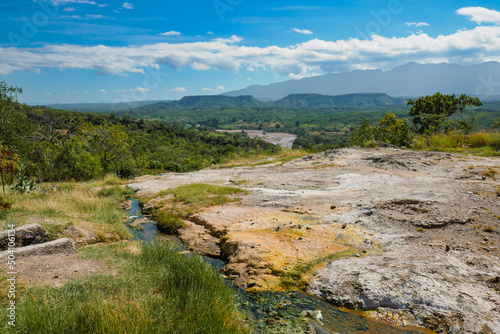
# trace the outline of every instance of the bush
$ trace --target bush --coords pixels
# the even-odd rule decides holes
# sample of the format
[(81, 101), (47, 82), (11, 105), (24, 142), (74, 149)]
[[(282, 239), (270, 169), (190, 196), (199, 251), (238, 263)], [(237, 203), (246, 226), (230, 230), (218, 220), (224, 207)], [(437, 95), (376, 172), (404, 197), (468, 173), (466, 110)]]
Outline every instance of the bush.
[(394, 113), (388, 113), (379, 121), (377, 126), (373, 126), (371, 122), (365, 119), (360, 127), (351, 134), (351, 144), (360, 146), (371, 147), (377, 142), (385, 142), (399, 146), (407, 146), (411, 145), (413, 137), (406, 118), (398, 119)]
[(26, 171), (24, 167), (24, 165), (20, 173), (17, 178), (17, 183), (12, 185), (10, 189), (15, 190), (21, 193), (21, 194), (28, 193), (35, 190), (36, 188), (36, 184), (34, 181), (30, 180), (26, 177)]

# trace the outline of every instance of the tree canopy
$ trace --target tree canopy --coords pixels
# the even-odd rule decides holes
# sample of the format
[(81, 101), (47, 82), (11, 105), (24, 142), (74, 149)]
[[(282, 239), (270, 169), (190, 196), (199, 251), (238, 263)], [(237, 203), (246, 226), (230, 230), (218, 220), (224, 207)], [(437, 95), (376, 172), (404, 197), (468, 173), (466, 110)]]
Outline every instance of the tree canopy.
[(458, 112), (462, 113), (469, 106), (481, 106), (482, 104), (478, 97), (471, 97), (464, 94), (457, 98), (455, 94), (451, 95), (444, 95), (439, 92), (431, 96), (421, 97), (415, 101), (410, 99), (407, 104), (412, 106), (409, 112), (413, 122), (416, 132), (422, 134), (427, 134), (456, 129), (470, 129), (470, 123), (465, 120), (459, 120), (456, 122), (450, 121), (450, 116)]

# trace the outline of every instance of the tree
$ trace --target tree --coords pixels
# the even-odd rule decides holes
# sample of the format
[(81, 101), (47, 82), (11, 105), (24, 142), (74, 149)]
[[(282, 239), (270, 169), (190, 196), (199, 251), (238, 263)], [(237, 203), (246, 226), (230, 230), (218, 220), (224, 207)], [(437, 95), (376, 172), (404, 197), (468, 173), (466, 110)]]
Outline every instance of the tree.
[(364, 119), (362, 125), (356, 130), (351, 133), (351, 142), (353, 145), (366, 146), (372, 146), (379, 142), (385, 142), (400, 146), (407, 146), (411, 145), (413, 137), (410, 126), (407, 123), (407, 118), (398, 119), (394, 113), (388, 113), (379, 121), (377, 126), (373, 126), (369, 120)]
[(4, 172), (8, 170), (12, 176), (18, 172), (19, 168), (18, 160), (18, 156), (8, 148), (3, 146), (0, 143), (0, 172), (3, 191), (5, 198)]
[(17, 98), (18, 94), (22, 93), (22, 89), (18, 87), (8, 86), (6, 82), (0, 82), (0, 143), (19, 154), (26, 155), (30, 145), (30, 140), (28, 139), (32, 132), (33, 127), (30, 121), (20, 109), (21, 105), (17, 103)]
[(460, 120), (456, 123), (452, 122), (449, 117), (458, 112), (462, 113), (469, 106), (481, 106), (482, 104), (478, 97), (470, 97), (463, 94), (458, 98), (454, 95), (443, 95), (440, 93), (433, 94), (435, 95), (422, 97), (415, 101), (410, 99), (407, 104), (412, 106), (409, 112), (417, 133), (424, 134), (428, 134), (443, 131), (449, 131), (455, 129), (468, 128), (467, 124), (473, 123), (472, 121), (468, 122), (464, 120)]
[(89, 147), (88, 143), (81, 139), (76, 137), (73, 137), (59, 148), (59, 153), (55, 159), (55, 166), (58, 172), (57, 174), (63, 179), (67, 180), (72, 179), (79, 181), (84, 181), (97, 178), (103, 176), (104, 172), (98, 157), (92, 155), (89, 151)]
[(387, 113), (379, 122), (379, 134), (381, 140), (398, 146), (407, 146), (411, 145), (413, 137), (410, 127), (407, 123), (409, 119), (405, 118), (399, 120), (394, 113)]
[(102, 125), (96, 126), (87, 123), (82, 126), (82, 133), (87, 136), (92, 149), (101, 159), (101, 163), (104, 168), (109, 171), (112, 170), (119, 176), (130, 176), (132, 166), (134, 165), (133, 157), (131, 156), (130, 149), (134, 144), (134, 140), (128, 136), (125, 126), (118, 124), (111, 124), (106, 121)]

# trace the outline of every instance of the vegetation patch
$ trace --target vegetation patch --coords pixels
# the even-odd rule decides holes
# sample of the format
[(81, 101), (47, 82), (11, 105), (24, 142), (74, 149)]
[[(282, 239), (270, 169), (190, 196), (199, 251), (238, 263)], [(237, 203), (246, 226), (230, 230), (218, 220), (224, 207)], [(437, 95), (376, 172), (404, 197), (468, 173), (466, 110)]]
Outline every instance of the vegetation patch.
[[(40, 223), (48, 232), (51, 238), (55, 239), (64, 236), (63, 231), (70, 226), (81, 227), (87, 230), (91, 229), (97, 234), (101, 233), (108, 240), (128, 239), (130, 235), (124, 223), (124, 212), (118, 207), (118, 203), (124, 200), (125, 196), (130, 194), (131, 190), (117, 186), (111, 187), (103, 187), (107, 178), (98, 181), (79, 183), (62, 183), (58, 184), (46, 183), (39, 185), (37, 190), (24, 194), (11, 190), (6, 193), (12, 208), (8, 210), (1, 210), (0, 228), (6, 229), (7, 225), (12, 224), (19, 226), (35, 222)], [(98, 193), (94, 189), (98, 187), (102, 188)]]
[(225, 203), (234, 202), (240, 200), (235, 195), (248, 193), (248, 191), (239, 188), (227, 186), (220, 186), (202, 183), (197, 183), (189, 185), (182, 186), (172, 189), (159, 192), (155, 197), (164, 197), (169, 198), (161, 202), (161, 207), (153, 212), (153, 218), (157, 223), (158, 228), (162, 231), (169, 234), (173, 234), (185, 226), (183, 219), (186, 219), (193, 214), (203, 208), (217, 205), (221, 205)]
[[(5, 321), (0, 326), (1, 333), (142, 333), (146, 334), (167, 333), (249, 333), (237, 306), (235, 292), (224, 282), (219, 273), (198, 256), (190, 256), (180, 255), (178, 248), (165, 244), (157, 244), (153, 246), (140, 246), (140, 252), (128, 252), (131, 242), (116, 244), (90, 247), (81, 250), (83, 257), (90, 259), (105, 259), (112, 270), (119, 270), (121, 275), (96, 275), (84, 277), (70, 282), (61, 288), (45, 287), (20, 287), (16, 307), (16, 327), (13, 331)], [(1, 303), (8, 303), (8, 281), (2, 278), (0, 285)], [(2, 313), (5, 318), (8, 310), (4, 309)]]

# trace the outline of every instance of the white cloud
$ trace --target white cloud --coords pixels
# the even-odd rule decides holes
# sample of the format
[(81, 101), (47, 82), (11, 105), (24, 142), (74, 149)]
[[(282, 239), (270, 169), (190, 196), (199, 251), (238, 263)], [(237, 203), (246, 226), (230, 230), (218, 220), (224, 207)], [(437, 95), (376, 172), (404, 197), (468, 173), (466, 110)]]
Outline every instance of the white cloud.
[(213, 32), (209, 31), (207, 31), (207, 34), (211, 35), (215, 34)]
[(123, 4), (123, 8), (128, 9), (130, 10), (135, 8), (133, 4), (126, 2), (124, 3)]
[(81, 20), (86, 20), (103, 19), (108, 19), (110, 18), (102, 15), (96, 15), (86, 14), (85, 16), (75, 15), (61, 15), (60, 18), (68, 19)]
[(0, 75), (6, 75), (15, 71), (30, 70), (37, 68), (80, 69), (96, 70), (99, 74), (124, 75), (131, 73), (145, 73), (145, 68), (157, 68), (167, 66), (174, 69), (191, 68), (197, 70), (223, 70), (236, 71), (250, 68), (273, 71), (276, 75), (297, 78), (335, 72), (342, 72), (357, 69), (370, 69), (377, 68), (385, 70), (413, 61), (424, 63), (449, 62), (465, 65), (491, 61), (500, 61), (500, 25), (486, 25), (467, 30), (459, 30), (451, 34), (432, 37), (424, 33), (414, 34), (404, 37), (385, 37), (374, 34), (367, 40), (354, 39), (331, 41), (316, 39), (285, 47), (273, 45), (261, 47), (240, 45), (242, 38), (237, 36), (224, 39), (220, 38), (205, 42), (179, 43), (162, 43), (119, 47), (102, 45), (96, 46), (84, 46), (65, 44), (46, 44), (30, 48), (0, 47)]
[(305, 29), (302, 29), (292, 28), (292, 30), (300, 34), (313, 34), (313, 32), (309, 30)]
[(225, 87), (220, 85), (221, 86), (217, 86), (215, 89), (209, 88), (202, 88), (202, 91), (224, 91), (225, 89)]
[(102, 15), (96, 15), (86, 14), (85, 18), (88, 19), (101, 19), (108, 18)]
[(46, 95), (51, 95), (51, 92), (46, 92)]
[(456, 12), (460, 15), (469, 16), (470, 20), (480, 24), (484, 22), (489, 23), (495, 23), (500, 24), (500, 12), (482, 7), (465, 7), (457, 10)]
[(139, 92), (146, 93), (144, 92), (149, 92), (149, 89), (141, 87), (137, 87), (136, 90)]
[(174, 36), (181, 35), (181, 33), (177, 31), (168, 31), (170, 32), (160, 33), (160, 35), (167, 36)]
[(62, 10), (66, 12), (71, 12), (76, 11), (76, 8), (72, 7), (67, 7)]
[(104, 89), (101, 89), (96, 92), (98, 93), (104, 93), (108, 92)]
[(173, 92), (183, 93), (187, 91), (188, 87), (176, 87), (170, 90)]
[(67, 4), (70, 3), (83, 4), (98, 5), (95, 1), (89, 0), (52, 0), (52, 3), (54, 6)]
[(405, 24), (408, 26), (420, 27), (429, 26), (429, 24), (425, 22), (406, 22)]

